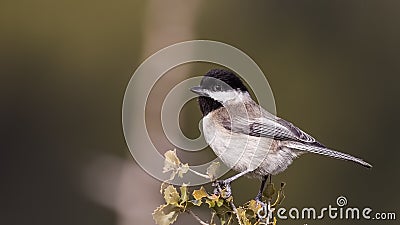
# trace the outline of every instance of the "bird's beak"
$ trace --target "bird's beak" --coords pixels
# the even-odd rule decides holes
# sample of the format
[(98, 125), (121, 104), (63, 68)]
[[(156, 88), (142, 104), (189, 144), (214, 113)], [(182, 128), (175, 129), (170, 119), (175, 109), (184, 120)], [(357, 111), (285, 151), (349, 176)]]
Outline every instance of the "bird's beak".
[(205, 90), (204, 88), (203, 90), (203, 88), (199, 86), (195, 86), (195, 87), (190, 88), (191, 91), (199, 95), (200, 96), (208, 96), (208, 95)]

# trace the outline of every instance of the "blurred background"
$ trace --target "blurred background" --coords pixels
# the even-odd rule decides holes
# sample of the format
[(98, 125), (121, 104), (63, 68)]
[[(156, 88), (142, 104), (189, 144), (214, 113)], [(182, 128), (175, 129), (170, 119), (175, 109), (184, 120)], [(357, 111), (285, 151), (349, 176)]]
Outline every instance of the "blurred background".
[[(150, 177), (136, 165), (124, 140), (121, 121), (122, 102), (125, 89), (134, 71), (144, 59), (163, 47), (182, 41), (196, 39), (208, 39), (224, 42), (240, 49), (252, 57), (265, 73), (274, 93), (278, 115), (294, 123), (327, 145), (363, 158), (375, 166), (370, 171), (353, 164), (308, 154), (297, 160), (286, 172), (273, 178), (274, 182), (287, 182), (284, 207), (324, 207), (335, 204), (336, 198), (341, 195), (346, 196), (351, 206), (369, 207), (382, 212), (395, 211), (399, 217), (399, 147), (398, 140), (400, 104), (400, 1), (250, 1), (143, 1), (22, 1), (1, 0), (0, 5), (0, 48), (1, 136), (0, 177), (1, 209), (0, 224), (88, 224), (105, 225), (154, 224), (150, 213), (164, 201), (159, 192), (160, 182)], [(160, 133), (159, 111), (162, 98), (173, 85), (186, 78), (204, 73), (215, 65), (200, 64), (182, 66), (168, 72), (151, 94), (147, 114), (152, 137), (163, 151), (174, 147)], [(194, 138), (199, 134), (198, 121), (201, 117), (195, 101), (190, 101), (180, 115), (182, 129), (187, 136)], [(254, 197), (258, 189), (259, 181), (242, 178), (233, 184), (234, 194), (240, 204)], [(184, 161), (214, 157), (213, 153), (208, 149), (200, 153), (186, 154), (178, 150)], [(371, 224), (375, 221), (349, 221), (324, 219), (317, 224)], [(182, 215), (176, 224), (196, 223), (190, 216)], [(301, 221), (287, 220), (279, 224), (315, 224), (317, 221)], [(397, 224), (397, 221), (381, 221), (381, 224)]]

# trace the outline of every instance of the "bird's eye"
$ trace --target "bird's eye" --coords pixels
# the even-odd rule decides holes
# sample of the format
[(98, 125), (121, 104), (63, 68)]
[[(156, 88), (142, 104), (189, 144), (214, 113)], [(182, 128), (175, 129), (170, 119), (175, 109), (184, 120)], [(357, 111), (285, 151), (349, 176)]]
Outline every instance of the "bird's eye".
[(215, 85), (214, 87), (214, 91), (221, 91), (222, 90), (221, 85)]

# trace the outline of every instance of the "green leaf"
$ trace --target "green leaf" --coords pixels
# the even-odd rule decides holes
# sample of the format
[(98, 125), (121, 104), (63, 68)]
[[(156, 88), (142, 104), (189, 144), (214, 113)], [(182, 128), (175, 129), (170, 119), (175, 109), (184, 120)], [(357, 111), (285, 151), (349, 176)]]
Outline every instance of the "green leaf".
[(215, 205), (215, 201), (208, 199), (205, 200), (205, 201), (209, 206), (209, 208), (213, 208)]
[(198, 190), (194, 190), (192, 194), (196, 201), (197, 200), (201, 200), (202, 198), (207, 196), (208, 195), (206, 191), (203, 186)]
[(224, 200), (222, 199), (218, 199), (217, 202), (216, 202), (218, 207), (220, 207), (224, 204)]
[(215, 180), (216, 176), (216, 173), (220, 165), (219, 162), (212, 162), (212, 164), (208, 167), (206, 172), (208, 176), (209, 176), (211, 181)]
[(177, 218), (180, 212), (180, 209), (181, 208), (170, 205), (162, 205), (157, 208), (157, 210), (156, 208), (152, 214), (153, 216), (154, 221), (155, 219), (156, 224), (161, 225), (169, 225), (176, 221)]
[(224, 201), (223, 199), (220, 199), (220, 196), (213, 194), (212, 195), (208, 195), (206, 201), (206, 202), (209, 206), (209, 208), (212, 208), (216, 206), (217, 205), (219, 207), (223, 205)]
[(175, 188), (171, 185), (169, 185), (164, 191), (164, 198), (167, 204), (178, 205), (179, 200), (180, 198), (179, 194)]

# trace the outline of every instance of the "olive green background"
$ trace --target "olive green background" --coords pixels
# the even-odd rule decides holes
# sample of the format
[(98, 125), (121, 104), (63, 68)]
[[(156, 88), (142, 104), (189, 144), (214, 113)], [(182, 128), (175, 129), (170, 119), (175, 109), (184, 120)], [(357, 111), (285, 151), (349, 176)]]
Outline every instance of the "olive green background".
[[(99, 155), (111, 155), (135, 164), (124, 141), (121, 122), (121, 110), (124, 91), (132, 73), (146, 57), (155, 51), (144, 53), (146, 19), (157, 15), (145, 15), (149, 3), (144, 1), (14, 1), (2, 0), (0, 4), (0, 47), (1, 151), (0, 162), (1, 224), (123, 224), (117, 211), (94, 200), (84, 187), (86, 167)], [(274, 93), (278, 115), (293, 122), (328, 146), (363, 158), (375, 166), (371, 171), (351, 163), (310, 155), (298, 159), (287, 171), (273, 178), (275, 182), (285, 181), (287, 185), (284, 207), (324, 207), (335, 203), (337, 196), (345, 195), (351, 206), (370, 207), (377, 211), (394, 211), (400, 217), (399, 147), (400, 103), (400, 1), (204, 1), (197, 5), (197, 13), (184, 16), (194, 18), (193, 39), (207, 39), (221, 41), (237, 47), (252, 57), (265, 73)], [(196, 137), (200, 113), (193, 100), (182, 111), (182, 127), (187, 136)], [(259, 181), (243, 178), (233, 184), (234, 194), (241, 203), (255, 196)], [(139, 209), (144, 200), (157, 206), (162, 200), (158, 190), (159, 181), (151, 181), (154, 187), (131, 188), (133, 192), (154, 197), (149, 199), (138, 199), (134, 211)], [(321, 221), (280, 221), (280, 224), (374, 224), (378, 221), (347, 221), (326, 219)], [(199, 65), (191, 68), (189, 76), (205, 73), (213, 65)], [(151, 225), (151, 211), (141, 212), (142, 220)], [(195, 223), (192, 218), (184, 215), (176, 224)], [(187, 39), (178, 37), (162, 47)], [(183, 0), (178, 11), (184, 13), (186, 4)], [(398, 221), (379, 221), (380, 224), (398, 224)], [(139, 167), (135, 167), (138, 175), (147, 176)], [(169, 16), (168, 9), (160, 8), (164, 16)], [(211, 151), (207, 150), (203, 155), (213, 158)]]

